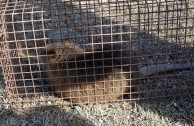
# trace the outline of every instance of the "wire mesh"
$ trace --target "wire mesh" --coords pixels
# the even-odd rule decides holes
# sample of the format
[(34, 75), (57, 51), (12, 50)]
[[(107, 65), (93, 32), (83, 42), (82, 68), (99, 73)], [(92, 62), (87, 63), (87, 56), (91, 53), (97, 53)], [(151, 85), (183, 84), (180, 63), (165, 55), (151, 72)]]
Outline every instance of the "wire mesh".
[(166, 1), (150, 0), (134, 1), (122, 0), (74, 1), (70, 0), (66, 1), (58, 0), (35, 0), (29, 1), (21, 0), (3, 1), (2, 6), (3, 13), (1, 19), (2, 19), (1, 62), (9, 100), (12, 106), (23, 107), (35, 107), (43, 105), (67, 105), (71, 104), (90, 103), (121, 101), (131, 101), (153, 99), (161, 99), (183, 95), (193, 95), (193, 73), (192, 68), (194, 63), (193, 58), (193, 44), (194, 40), (193, 31), (193, 8), (187, 0), (177, 1), (172, 0)]

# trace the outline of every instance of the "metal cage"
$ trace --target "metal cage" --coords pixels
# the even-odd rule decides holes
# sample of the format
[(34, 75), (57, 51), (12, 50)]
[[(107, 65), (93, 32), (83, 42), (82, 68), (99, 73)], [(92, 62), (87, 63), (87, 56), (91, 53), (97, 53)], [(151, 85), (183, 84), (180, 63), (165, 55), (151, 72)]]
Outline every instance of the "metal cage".
[(122, 101), (130, 101), (154, 99), (159, 100), (170, 97), (177, 97), (181, 95), (193, 95), (194, 88), (193, 83), (194, 79), (193, 74), (194, 57), (193, 44), (194, 40), (193, 25), (194, 16), (193, 8), (188, 0), (135, 0), (70, 0), (28, 0), (8, 0), (1, 3), (1, 8), (2, 12), (1, 17), (1, 56), (0, 54), (2, 68), (6, 85), (6, 89), (10, 104), (14, 107), (35, 107), (45, 105), (67, 105), (71, 104)]

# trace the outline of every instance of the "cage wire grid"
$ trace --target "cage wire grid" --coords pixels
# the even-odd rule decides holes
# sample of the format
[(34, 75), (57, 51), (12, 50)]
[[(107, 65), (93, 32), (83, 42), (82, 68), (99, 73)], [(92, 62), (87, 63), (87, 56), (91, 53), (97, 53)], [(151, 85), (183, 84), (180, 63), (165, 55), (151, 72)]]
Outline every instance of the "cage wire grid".
[[(157, 100), (162, 100), (169, 97), (178, 97), (182, 95), (193, 95), (193, 82), (194, 78), (192, 69), (193, 65), (193, 44), (194, 40), (193, 31), (193, 7), (188, 0), (177, 1), (171, 0), (167, 1), (159, 0), (141, 0), (134, 1), (122, 0), (74, 1), (46, 0), (42, 1), (34, 0), (29, 1), (21, 0), (8, 0), (1, 3), (1, 8), (2, 12), (1, 19), (1, 29), (2, 33), (1, 42), (1, 63), (5, 81), (7, 94), (12, 107), (35, 107), (47, 105), (64, 105), (96, 103), (102, 103), (118, 101)], [(154, 67), (155, 71), (149, 71), (148, 66)], [(168, 70), (169, 66), (172, 69)]]

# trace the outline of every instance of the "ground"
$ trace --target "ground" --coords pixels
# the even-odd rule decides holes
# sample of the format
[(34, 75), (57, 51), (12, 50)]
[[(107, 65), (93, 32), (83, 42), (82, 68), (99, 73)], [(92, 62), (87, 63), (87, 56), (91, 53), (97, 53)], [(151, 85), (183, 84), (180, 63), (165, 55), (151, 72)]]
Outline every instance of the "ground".
[[(122, 126), (135, 125), (142, 126), (147, 125), (156, 126), (154, 125), (164, 126), (168, 125), (179, 126), (189, 126), (194, 125), (194, 96), (185, 93), (192, 92), (194, 79), (192, 70), (180, 71), (175, 74), (171, 73), (170, 72), (166, 78), (156, 78), (159, 76), (153, 76), (148, 79), (142, 80), (142, 84), (146, 84), (145, 89), (155, 89), (154, 85), (160, 89), (166, 85), (170, 87), (170, 89), (175, 89), (180, 86), (182, 86), (182, 93), (187, 95), (177, 97), (173, 97), (161, 99), (153, 99), (149, 101), (138, 101), (130, 103), (126, 101), (102, 104), (97, 104), (66, 106), (57, 106), (58, 101), (55, 102), (49, 101), (53, 97), (46, 98), (42, 96), (39, 98), (44, 100), (43, 101), (38, 108), (36, 102), (31, 104), (21, 102), (11, 109), (5, 89), (5, 82), (2, 73), (0, 77), (0, 86), (1, 84), (0, 93), (0, 124), (3, 126), (13, 126), (20, 125), (24, 126), (31, 125), (44, 125), (48, 126), (57, 125), (59, 126), (64, 125), (73, 125), (106, 126), (104, 125), (113, 126), (111, 125), (117, 126), (124, 125)], [(142, 45), (141, 50), (145, 56), (140, 59), (142, 62), (151, 64), (159, 60), (169, 62), (173, 61), (170, 56), (159, 55), (157, 56), (148, 56), (154, 53), (160, 54), (161, 53), (172, 53), (174, 48), (181, 50), (185, 49), (179, 46), (173, 45), (173, 39), (169, 40), (166, 44), (162, 39), (160, 45), (161, 49), (155, 48), (154, 47), (158, 46), (152, 38), (148, 46), (143, 45), (143, 41), (139, 41)], [(187, 23), (187, 27), (191, 27), (186, 34), (192, 35), (187, 37), (187, 43), (193, 43), (193, 16), (194, 15), (191, 8), (187, 16), (191, 16)], [(158, 32), (153, 29), (157, 26), (157, 18), (153, 18), (152, 28), (142, 25), (141, 24), (141, 29), (152, 29), (153, 34)], [(90, 24), (87, 21), (79, 22), (80, 20), (74, 22), (79, 26), (80, 24), (91, 25), (93, 23), (100, 24), (100, 18), (96, 18), (97, 22), (91, 20)], [(163, 27), (163, 21), (161, 21), (160, 29), (162, 30), (157, 35), (164, 36), (165, 27)], [(138, 11), (134, 5), (132, 19), (139, 18), (134, 14)], [(104, 4), (103, 7), (104, 16), (108, 17), (105, 9), (108, 8), (108, 4)], [(169, 37), (172, 38), (174, 34), (179, 34), (185, 31), (178, 31), (178, 33), (174, 30)], [(163, 16), (165, 8), (161, 8), (160, 19), (166, 18)], [(189, 52), (188, 54), (175, 56), (179, 59), (186, 56), (191, 57)], [(111, 27), (105, 27), (103, 32), (108, 33)], [(68, 32), (74, 33), (76, 32), (69, 28), (68, 31), (64, 30), (65, 34)], [(79, 30), (84, 32), (84, 29), (77, 29), (76, 35), (80, 36)], [(169, 19), (168, 25), (164, 25), (170, 29), (172, 24)], [(180, 24), (180, 27), (185, 27), (184, 18)], [(101, 31), (97, 28), (95, 28), (95, 34), (100, 34)], [(143, 24), (146, 16), (142, 15), (140, 18)], [(148, 97), (154, 96), (156, 94), (146, 93)], [(149, 11), (159, 11), (154, 6), (152, 10), (150, 9)], [(97, 14), (101, 13), (100, 8), (96, 8)], [(120, 20), (127, 21), (129, 17), (127, 16)], [(104, 24), (109, 23), (110, 19), (104, 20)], [(194, 1), (189, 0), (192, 9)], [(142, 33), (142, 39), (147, 37), (146, 34)], [(80, 14), (75, 12), (76, 17), (79, 19)], [(158, 17), (158, 13), (154, 13), (152, 17)], [(146, 13), (149, 10), (146, 10), (143, 5), (142, 6), (145, 10), (141, 11)], [(72, 22), (66, 22), (69, 26), (73, 25)], [(93, 40), (96, 41), (102, 38), (97, 37)], [(132, 48), (136, 49), (137, 45), (135, 43)], [(35, 104), (35, 108), (29, 108), (30, 106)], [(134, 19), (133, 25), (138, 26)], [(103, 40), (106, 41), (110, 41), (108, 37)], [(120, 13), (128, 13), (128, 11), (122, 12), (122, 8)], [(138, 37), (135, 33), (132, 38)], [(175, 16), (173, 12), (168, 14), (171, 15)], [(114, 17), (114, 10), (113, 8), (112, 16)], [(67, 15), (71, 15), (71, 11), (69, 11)], [(99, 16), (91, 13), (91, 16)], [(113, 22), (117, 19), (112, 17)], [(116, 7), (113, 3), (112, 8)], [(173, 94), (178, 92), (169, 92)], [(55, 104), (56, 106), (52, 107), (50, 106)], [(82, 16), (86, 16), (83, 12)], [(90, 39), (86, 38), (86, 42)], [(112, 31), (114, 33), (114, 26)], [(152, 50), (149, 49), (153, 46)], [(92, 13), (95, 10), (91, 10)], [(74, 4), (77, 5), (76, 1)], [(185, 41), (180, 41), (180, 43)], [(78, 44), (79, 40), (77, 40)]]

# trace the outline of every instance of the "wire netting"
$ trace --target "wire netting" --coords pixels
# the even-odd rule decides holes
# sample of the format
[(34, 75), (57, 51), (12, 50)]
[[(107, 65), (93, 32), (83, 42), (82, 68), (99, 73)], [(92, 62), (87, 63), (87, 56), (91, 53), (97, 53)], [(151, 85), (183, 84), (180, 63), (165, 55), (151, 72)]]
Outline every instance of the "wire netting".
[(170, 97), (178, 97), (181, 95), (193, 95), (193, 83), (194, 79), (193, 74), (194, 56), (193, 46), (194, 38), (193, 21), (194, 17), (193, 8), (188, 0), (177, 1), (173, 0), (166, 1), (160, 0), (139, 0), (135, 1), (121, 0), (86, 0), (82, 1), (62, 0), (31, 0), (27, 1), (23, 0), (8, 0), (1, 3), (1, 31), (2, 31), (0, 43), (1, 51), (0, 55), (2, 68), (6, 85), (6, 89), (10, 104), (18, 107), (35, 107), (45, 105), (60, 105), (98, 103), (102, 103), (118, 101), (126, 101), (147, 100), (151, 99), (160, 100)]

